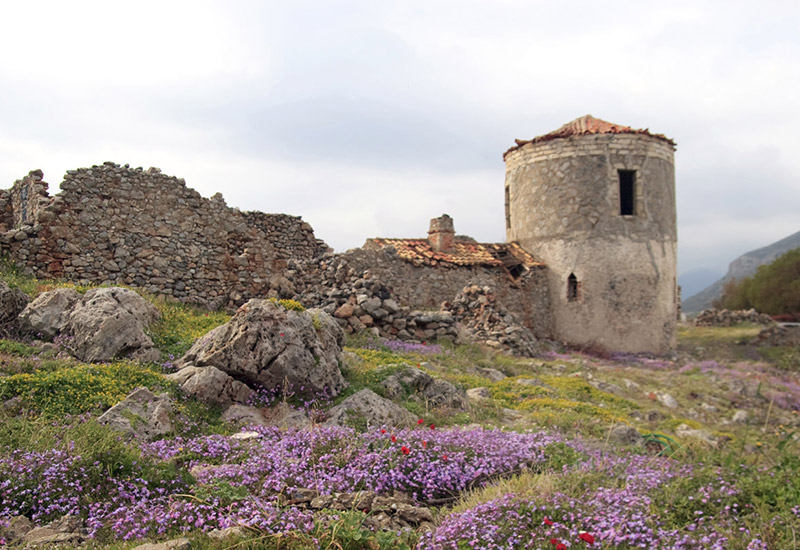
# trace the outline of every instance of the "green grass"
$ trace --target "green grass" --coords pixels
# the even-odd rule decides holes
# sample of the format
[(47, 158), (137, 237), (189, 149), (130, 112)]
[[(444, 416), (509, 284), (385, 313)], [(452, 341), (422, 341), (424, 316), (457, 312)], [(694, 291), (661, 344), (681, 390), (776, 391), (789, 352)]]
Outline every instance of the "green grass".
[(30, 357), (39, 353), (41, 350), (23, 343), (11, 340), (2, 339), (0, 342), (0, 353), (11, 355), (17, 357)]
[(0, 401), (20, 397), (28, 410), (48, 418), (60, 418), (66, 415), (74, 415), (105, 410), (122, 400), (136, 387), (165, 388), (171, 385), (161, 374), (139, 364), (128, 362), (94, 365), (64, 362), (61, 369), (18, 374), (0, 377)]
[(162, 359), (166, 361), (179, 357), (186, 353), (193, 343), (213, 329), (229, 321), (231, 316), (223, 312), (214, 312), (172, 300), (149, 297), (160, 313), (160, 319), (148, 328), (148, 332), (155, 345), (162, 353)]
[(800, 348), (796, 347), (779, 346), (777, 347), (764, 347), (759, 350), (765, 359), (779, 368), (785, 370), (793, 372), (800, 372)]
[(732, 327), (698, 327), (687, 325), (679, 325), (677, 330), (678, 350), (689, 353), (700, 359), (714, 359), (720, 361), (732, 361), (757, 360), (761, 358), (760, 354), (749, 346), (741, 345), (754, 339), (764, 327), (751, 323), (743, 323)]

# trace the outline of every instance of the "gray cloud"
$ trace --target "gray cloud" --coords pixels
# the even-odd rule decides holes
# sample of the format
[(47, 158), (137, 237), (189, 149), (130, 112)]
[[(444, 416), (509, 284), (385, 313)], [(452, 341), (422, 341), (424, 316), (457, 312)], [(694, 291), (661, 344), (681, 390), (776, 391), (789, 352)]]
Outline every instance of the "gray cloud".
[(797, 231), (800, 169), (798, 125), (800, 76), (799, 6), (784, 2), (718, 4), (677, 1), (665, 6), (638, 2), (545, 4), (518, 1), (366, 2), (139, 2), (134, 8), (101, 2), (7, 4), (0, 7), (0, 175), (6, 186), (32, 168), (42, 168), (54, 184), (66, 169), (110, 160), (160, 168), (181, 177), (206, 196), (220, 190), (234, 206), (304, 215), (322, 237), (339, 249), (360, 245), (367, 236), (423, 236), (429, 218), (446, 211), (455, 217), (457, 230), (487, 241), (502, 240), (503, 151), (517, 138), (533, 138), (584, 114), (664, 133), (676, 139), (681, 271), (702, 267), (723, 269), (734, 256)]

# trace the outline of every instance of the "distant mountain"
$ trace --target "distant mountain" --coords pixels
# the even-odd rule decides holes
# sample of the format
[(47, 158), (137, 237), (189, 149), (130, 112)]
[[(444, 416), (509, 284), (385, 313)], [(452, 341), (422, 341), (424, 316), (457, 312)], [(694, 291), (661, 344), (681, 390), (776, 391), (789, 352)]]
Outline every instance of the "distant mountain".
[(692, 296), (704, 289), (720, 278), (725, 274), (717, 270), (703, 269), (695, 269), (682, 274), (678, 278), (678, 283), (681, 288), (681, 292), (682, 296)]
[[(689, 315), (698, 313), (704, 309), (711, 307), (711, 302), (720, 296), (726, 283), (734, 279), (738, 280), (754, 275), (759, 266), (770, 263), (779, 256), (789, 251), (800, 247), (800, 231), (767, 246), (748, 252), (731, 262), (727, 274), (723, 277), (701, 291), (683, 300), (682, 305), (683, 312)], [(689, 294), (684, 291), (684, 295)]]

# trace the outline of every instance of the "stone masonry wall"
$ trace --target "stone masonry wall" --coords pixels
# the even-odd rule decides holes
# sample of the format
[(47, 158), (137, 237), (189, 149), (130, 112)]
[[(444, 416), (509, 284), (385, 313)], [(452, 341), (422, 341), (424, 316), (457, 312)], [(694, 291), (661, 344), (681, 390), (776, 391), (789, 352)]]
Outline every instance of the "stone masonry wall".
[(129, 285), (143, 288), (151, 292), (213, 307), (238, 305), (250, 297), (267, 295), (271, 281), (284, 272), (289, 259), (311, 259), (328, 249), (324, 243), (315, 239), (312, 228), (298, 217), (257, 212), (243, 212), (227, 206), (219, 193), (207, 200), (185, 185), (185, 180), (162, 174), (155, 168), (144, 170), (107, 162), (102, 165), (68, 171), (57, 195), (50, 197), (41, 171), (34, 171), (15, 183), (10, 190), (0, 191), (0, 244), (3, 253), (27, 272), (41, 278), (59, 277), (79, 282)]
[[(674, 348), (677, 316), (676, 251), (677, 244), (673, 152), (673, 145), (655, 137), (631, 134), (592, 134), (527, 144), (506, 154), (506, 192), (508, 199), (507, 240), (518, 242), (548, 266), (554, 339), (577, 345), (597, 345), (616, 351), (664, 353)], [(622, 214), (620, 172), (635, 173), (632, 214)]]
[(327, 255), (316, 260), (290, 263), (282, 293), (276, 292), (280, 297), (297, 299), (309, 307), (323, 307), (334, 313), (339, 306), (357, 299), (364, 279), (381, 282), (378, 286), (385, 287), (384, 293), (406, 308), (436, 310), (445, 302), (453, 301), (464, 288), (473, 285), (491, 288), (494, 301), (512, 314), (538, 338), (550, 338), (551, 319), (546, 270), (542, 268), (532, 269), (516, 280), (511, 280), (506, 272), (499, 268), (472, 266), (451, 267), (445, 264), (436, 266), (414, 265), (398, 257), (392, 248), (372, 250), (362, 248), (335, 255)]

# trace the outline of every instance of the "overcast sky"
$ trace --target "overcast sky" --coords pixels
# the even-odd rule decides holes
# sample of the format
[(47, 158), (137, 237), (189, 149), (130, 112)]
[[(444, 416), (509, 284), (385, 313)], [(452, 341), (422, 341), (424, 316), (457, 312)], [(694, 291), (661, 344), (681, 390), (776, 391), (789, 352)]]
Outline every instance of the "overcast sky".
[(206, 197), (221, 191), (229, 205), (244, 209), (300, 215), (337, 251), (362, 245), (367, 237), (425, 237), (429, 219), (446, 212), (454, 218), (457, 232), (487, 242), (504, 241), (502, 153), (518, 139), (544, 134), (583, 114), (668, 135), (677, 142), (676, 161), (679, 233), (679, 273), (703, 267), (723, 272), (734, 257), (800, 230), (800, 2), (675, 1), (647, 2), (499, 0), (353, 1), (56, 1), (0, 3), (0, 187), (8, 187), (31, 170), (41, 168), (55, 193), (66, 170), (111, 161), (145, 167), (154, 166), (180, 177)]

